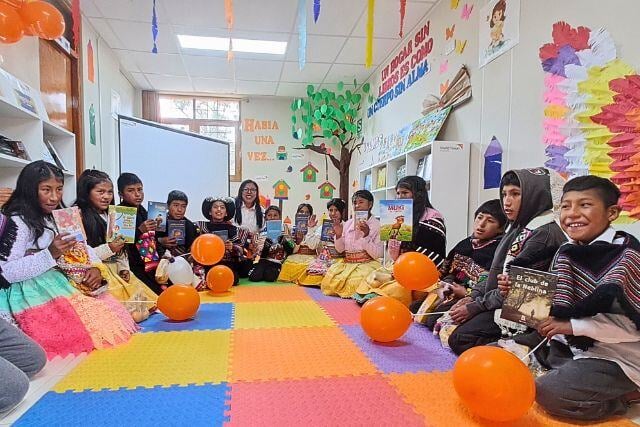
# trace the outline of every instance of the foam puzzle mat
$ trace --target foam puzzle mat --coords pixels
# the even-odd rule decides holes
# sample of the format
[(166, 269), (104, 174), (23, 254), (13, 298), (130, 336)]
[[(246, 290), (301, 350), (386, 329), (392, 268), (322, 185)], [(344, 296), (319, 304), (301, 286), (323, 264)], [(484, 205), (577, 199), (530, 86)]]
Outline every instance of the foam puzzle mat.
[[(456, 358), (425, 328), (415, 324), (399, 341), (387, 344), (373, 343), (359, 327), (359, 308), (354, 301), (324, 296), (319, 289), (280, 284), (243, 282), (224, 295), (201, 294), (201, 307), (194, 320), (174, 323), (157, 313), (141, 324), (142, 330), (124, 345), (91, 353), (16, 422), (15, 426), (124, 426), (214, 426), (218, 425), (315, 426), (387, 425), (392, 426), (485, 426), (494, 425), (474, 417), (459, 402), (452, 385), (451, 370)], [(571, 424), (550, 418), (534, 406), (525, 417), (509, 426), (567, 426)], [(591, 426), (634, 426), (626, 418)]]

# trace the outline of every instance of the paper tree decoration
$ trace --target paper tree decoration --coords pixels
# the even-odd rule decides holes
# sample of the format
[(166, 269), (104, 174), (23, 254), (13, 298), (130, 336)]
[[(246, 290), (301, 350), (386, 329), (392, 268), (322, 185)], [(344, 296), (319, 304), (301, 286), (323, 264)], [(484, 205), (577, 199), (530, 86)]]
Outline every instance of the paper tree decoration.
[(309, 162), (306, 166), (299, 170), (303, 173), (303, 182), (315, 182), (317, 181), (317, 177), (318, 169), (313, 166), (311, 162)]
[(333, 198), (333, 194), (336, 187), (331, 183), (327, 181), (319, 185), (318, 189), (320, 189), (320, 198), (323, 199), (329, 199)]
[(291, 188), (283, 179), (279, 179), (273, 186), (274, 190), (274, 199), (279, 200), (288, 200), (288, 192)]

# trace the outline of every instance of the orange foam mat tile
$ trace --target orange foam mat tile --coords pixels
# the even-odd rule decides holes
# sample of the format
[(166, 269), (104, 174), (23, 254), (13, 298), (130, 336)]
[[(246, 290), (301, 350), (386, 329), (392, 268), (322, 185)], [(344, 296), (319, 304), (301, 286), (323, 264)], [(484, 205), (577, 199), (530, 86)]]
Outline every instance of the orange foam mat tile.
[(360, 375), (376, 373), (376, 368), (359, 349), (338, 327), (309, 327), (305, 328), (257, 329), (233, 330), (232, 351), (229, 377), (231, 381), (257, 381), (278, 379), (282, 380), (323, 377)]
[[(546, 415), (536, 404), (525, 416), (518, 420), (510, 423), (498, 423), (484, 420), (471, 414), (463, 405), (459, 399), (454, 389), (451, 371), (442, 372), (395, 374), (386, 375), (390, 382), (400, 393), (406, 402), (412, 405), (418, 413), (422, 414), (427, 425), (435, 427), (464, 426), (474, 426), (491, 427), (499, 425), (513, 427), (566, 427), (586, 424), (564, 422)], [(597, 423), (589, 423), (589, 427), (630, 427), (636, 425), (630, 421), (622, 418), (617, 418), (607, 422)]]
[(255, 302), (282, 301), (311, 300), (310, 296), (300, 287), (296, 285), (282, 285), (268, 286), (239, 286), (232, 288), (231, 292), (234, 294), (234, 302)]

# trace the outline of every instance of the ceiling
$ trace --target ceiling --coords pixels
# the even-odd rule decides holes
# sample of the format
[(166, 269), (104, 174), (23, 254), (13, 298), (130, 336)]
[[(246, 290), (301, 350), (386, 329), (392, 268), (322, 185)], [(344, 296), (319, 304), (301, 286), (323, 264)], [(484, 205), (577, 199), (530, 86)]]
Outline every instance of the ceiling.
[[(155, 91), (273, 96), (303, 96), (309, 83), (325, 88), (334, 87), (339, 81), (352, 82), (354, 78), (361, 82), (365, 81), (375, 69), (399, 44), (399, 0), (377, 0), (375, 8), (373, 66), (368, 69), (363, 65), (366, 39), (367, 0), (322, 0), (318, 23), (313, 22), (313, 0), (307, 0), (308, 11), (306, 64), (303, 70), (298, 69), (297, 0), (237, 0), (233, 1), (234, 15), (233, 38), (262, 39), (288, 42), (286, 55), (274, 55), (237, 53), (231, 62), (227, 61), (226, 52), (213, 52), (180, 48), (176, 34), (228, 37), (223, 0), (157, 0), (156, 7), (159, 26), (158, 54), (152, 54), (151, 20), (152, 16), (152, 0), (82, 0), (82, 12), (119, 58), (122, 70), (138, 88)], [(407, 34), (421, 21), (438, 0), (408, 0), (406, 8), (404, 29)]]

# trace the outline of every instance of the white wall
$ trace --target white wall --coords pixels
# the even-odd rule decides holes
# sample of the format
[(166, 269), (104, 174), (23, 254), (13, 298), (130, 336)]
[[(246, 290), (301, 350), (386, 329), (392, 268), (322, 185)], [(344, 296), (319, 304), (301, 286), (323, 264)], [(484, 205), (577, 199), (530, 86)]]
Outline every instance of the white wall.
[(40, 88), (39, 46), (39, 40), (34, 37), (24, 37), (20, 42), (13, 44), (0, 44), (0, 67), (12, 74), (32, 87), (38, 89)]
[[(297, 206), (301, 203), (310, 203), (314, 208), (314, 212), (320, 215), (325, 212), (327, 199), (320, 199), (320, 191), (317, 187), (325, 181), (325, 161), (323, 156), (308, 150), (295, 150), (302, 145), (291, 136), (291, 99), (274, 98), (250, 98), (241, 102), (241, 118), (243, 119), (242, 144), (243, 167), (242, 174), (243, 179), (252, 179), (258, 182), (261, 194), (268, 196), (273, 204), (278, 205), (278, 201), (273, 199), (274, 194), (273, 184), (280, 179), (284, 179), (290, 186), (289, 199), (283, 202), (284, 216), (288, 216), (293, 220)], [(277, 121), (279, 130), (261, 130), (249, 131), (245, 125), (246, 119), (255, 119), (261, 121)], [(302, 182), (302, 175), (300, 171), (310, 161), (319, 171), (317, 175), (317, 182), (309, 183)], [(336, 170), (329, 161), (329, 180), (338, 188), (339, 176)], [(276, 160), (276, 151), (279, 146), (285, 146), (287, 154), (287, 160)], [(232, 185), (232, 196), (237, 194), (237, 185)], [(334, 197), (339, 197), (339, 190), (335, 189)], [(264, 156), (269, 160), (259, 160)], [(291, 172), (286, 171), (291, 165)], [(310, 200), (305, 200), (308, 194)]]
[[(618, 48), (618, 56), (640, 70), (640, 52), (636, 47), (640, 31), (635, 21), (640, 11), (640, 3), (633, 0), (615, 0), (615, 7), (604, 7), (603, 2), (596, 0), (521, 0), (520, 43), (513, 49), (481, 69), (478, 68), (478, 31), (480, 20), (479, 13), (486, 0), (461, 1), (457, 10), (451, 9), (449, 0), (441, 0), (418, 26), (430, 21), (434, 47), (429, 59), (432, 71), (370, 119), (364, 118), (364, 130), (366, 138), (393, 133), (421, 116), (422, 103), (428, 94), (439, 95), (439, 84), (452, 78), (462, 64), (466, 64), (470, 71), (473, 88), (473, 100), (453, 111), (438, 139), (473, 143), (469, 200), (471, 212), (484, 200), (498, 197), (498, 190), (483, 190), (483, 153), (494, 134), (503, 146), (503, 172), (513, 168), (541, 166), (546, 161), (542, 139), (543, 97), (543, 72), (538, 55), (539, 48), (552, 40), (551, 34), (552, 26), (556, 21), (567, 21), (571, 26), (606, 27), (611, 33)], [(442, 55), (446, 47), (445, 28), (456, 25), (454, 39), (468, 40), (463, 54)], [(475, 6), (470, 20), (465, 21), (459, 16), (464, 3)], [(380, 72), (378, 68), (370, 81), (373, 91), (377, 93)], [(449, 60), (449, 71), (440, 75), (439, 68), (444, 58)], [(358, 171), (358, 158), (352, 164), (352, 174)], [(407, 30), (407, 40), (415, 33)], [(457, 224), (447, 224), (453, 228)]]

